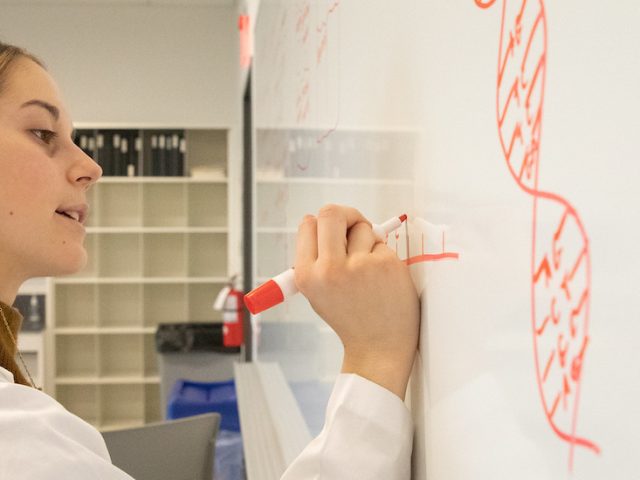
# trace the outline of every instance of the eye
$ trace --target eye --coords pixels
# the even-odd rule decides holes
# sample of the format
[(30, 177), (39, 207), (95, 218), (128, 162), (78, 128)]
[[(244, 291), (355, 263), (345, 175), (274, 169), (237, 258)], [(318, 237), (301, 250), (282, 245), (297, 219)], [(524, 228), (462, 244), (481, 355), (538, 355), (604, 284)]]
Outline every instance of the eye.
[(49, 144), (56, 138), (57, 134), (57, 133), (49, 130), (41, 129), (35, 129), (30, 131), (39, 139), (43, 142), (48, 145)]

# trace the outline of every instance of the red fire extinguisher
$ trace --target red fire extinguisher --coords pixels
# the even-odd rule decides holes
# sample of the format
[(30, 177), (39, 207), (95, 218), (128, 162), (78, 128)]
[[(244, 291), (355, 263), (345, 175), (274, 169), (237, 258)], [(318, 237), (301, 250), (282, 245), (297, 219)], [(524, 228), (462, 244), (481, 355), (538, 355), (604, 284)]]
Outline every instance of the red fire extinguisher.
[(229, 284), (220, 291), (214, 303), (213, 308), (223, 312), (223, 344), (227, 347), (234, 347), (241, 346), (244, 340), (243, 331), (243, 293), (235, 288), (235, 276), (230, 279)]

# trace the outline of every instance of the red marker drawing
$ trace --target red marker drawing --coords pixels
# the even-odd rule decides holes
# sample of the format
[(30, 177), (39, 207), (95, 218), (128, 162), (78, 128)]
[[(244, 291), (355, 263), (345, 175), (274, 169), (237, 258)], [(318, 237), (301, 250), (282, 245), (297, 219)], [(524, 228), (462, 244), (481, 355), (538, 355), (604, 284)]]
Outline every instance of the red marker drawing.
[[(244, 298), (245, 304), (250, 312), (255, 315), (283, 302), (285, 299), (295, 295), (298, 291), (294, 278), (294, 269), (290, 268), (248, 293)], [(398, 217), (394, 217), (379, 225), (375, 224), (371, 226), (375, 235), (384, 240), (387, 235), (398, 229), (408, 217), (404, 214)]]
[[(521, 191), (532, 197), (533, 222), (530, 264), (531, 318), (534, 362), (539, 395), (550, 429), (561, 439), (569, 444), (569, 471), (573, 469), (575, 447), (586, 447), (598, 455), (601, 451), (599, 445), (578, 433), (578, 411), (586, 351), (591, 338), (589, 331), (591, 287), (591, 268), (590, 239), (577, 209), (564, 196), (540, 189), (538, 176), (540, 160), (546, 73), (548, 65), (547, 18), (544, 0), (503, 0), (496, 82), (496, 115), (501, 150), (511, 176)], [(490, 8), (497, 0), (474, 0), (480, 8)]]

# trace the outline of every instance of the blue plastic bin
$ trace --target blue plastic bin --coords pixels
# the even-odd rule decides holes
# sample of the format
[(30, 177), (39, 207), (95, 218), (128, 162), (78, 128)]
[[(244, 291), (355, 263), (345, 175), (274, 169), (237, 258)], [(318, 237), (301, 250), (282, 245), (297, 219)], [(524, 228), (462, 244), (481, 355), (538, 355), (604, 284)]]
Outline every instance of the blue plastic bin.
[(170, 394), (167, 406), (167, 419), (176, 419), (211, 412), (217, 412), (221, 414), (221, 430), (240, 432), (240, 425), (237, 404), (237, 398), (234, 380), (207, 383), (187, 380), (178, 380), (174, 385)]

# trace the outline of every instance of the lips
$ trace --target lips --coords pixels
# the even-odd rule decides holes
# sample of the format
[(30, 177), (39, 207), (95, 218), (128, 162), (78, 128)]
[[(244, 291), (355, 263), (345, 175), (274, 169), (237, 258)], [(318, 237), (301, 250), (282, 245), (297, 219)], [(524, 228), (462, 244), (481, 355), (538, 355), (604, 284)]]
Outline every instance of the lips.
[(55, 213), (66, 217), (76, 221), (81, 224), (83, 224), (87, 216), (88, 207), (85, 203), (81, 205), (62, 207), (58, 208)]

